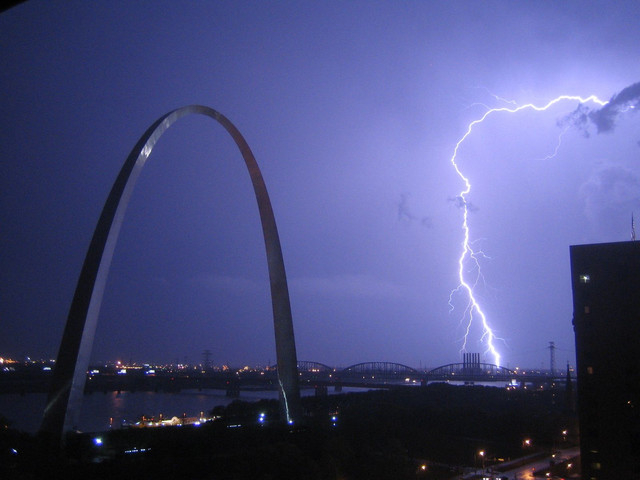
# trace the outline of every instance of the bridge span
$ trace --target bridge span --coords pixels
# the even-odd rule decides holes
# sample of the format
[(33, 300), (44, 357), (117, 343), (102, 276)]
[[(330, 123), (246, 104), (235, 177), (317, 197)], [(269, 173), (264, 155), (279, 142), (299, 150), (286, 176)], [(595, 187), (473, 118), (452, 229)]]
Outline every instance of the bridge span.
[(396, 386), (404, 386), (424, 385), (434, 382), (458, 382), (470, 385), (492, 383), (516, 386), (548, 386), (565, 377), (549, 372), (535, 372), (514, 370), (493, 364), (480, 362), (479, 357), (471, 356), (472, 361), (446, 364), (432, 369), (419, 370), (403, 364), (391, 362), (367, 362), (355, 364), (345, 368), (333, 368), (317, 362), (298, 362), (299, 375), (302, 385), (314, 383), (328, 385), (359, 386), (374, 388), (390, 388)]
[[(426, 385), (435, 382), (445, 382), (457, 384), (494, 384), (498, 386), (524, 386), (537, 388), (551, 386), (554, 382), (567, 380), (564, 375), (552, 375), (548, 372), (513, 370), (487, 363), (477, 362), (450, 363), (431, 369), (417, 369), (403, 364), (391, 362), (364, 362), (345, 367), (334, 367), (316, 361), (297, 361), (299, 387), (307, 388), (332, 388), (339, 390), (343, 387), (390, 388)], [(235, 395), (241, 390), (275, 390), (278, 386), (276, 365), (265, 368), (249, 368), (217, 370), (205, 370), (194, 367), (180, 370), (170, 367), (131, 366), (127, 368), (101, 365), (90, 367), (85, 385), (85, 393), (115, 391), (143, 391), (172, 392), (190, 389), (227, 390), (228, 394)], [(48, 391), (51, 380), (51, 372), (29, 365), (15, 370), (0, 372), (0, 393), (32, 393)]]

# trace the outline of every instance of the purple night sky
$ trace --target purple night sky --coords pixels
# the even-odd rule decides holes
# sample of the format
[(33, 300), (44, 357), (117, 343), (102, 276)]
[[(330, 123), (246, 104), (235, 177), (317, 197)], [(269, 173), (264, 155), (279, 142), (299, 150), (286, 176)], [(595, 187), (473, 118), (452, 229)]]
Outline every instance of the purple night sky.
[[(450, 313), (449, 294), (458, 284), (457, 264), (463, 239), (462, 210), (456, 198), (465, 186), (450, 162), (457, 141), (489, 109), (534, 103), (541, 106), (562, 94), (613, 100), (608, 107), (565, 100), (543, 112), (495, 113), (476, 126), (458, 150), (457, 163), (472, 185), (468, 200), (470, 237), (475, 249), (484, 253), (476, 295), (496, 335), (504, 339), (496, 344), (505, 366), (548, 367), (548, 341), (555, 341), (558, 367), (574, 361), (569, 245), (630, 240), (632, 211), (640, 218), (640, 118), (634, 113), (640, 97), (638, 1), (621, 2), (444, 2), (309, 2), (29, 1), (0, 13), (0, 159), (0, 356), (55, 357), (84, 256), (106, 197), (129, 151), (151, 123), (174, 107), (202, 103), (224, 113), (242, 132), (262, 169), (277, 220), (289, 282), (298, 358), (341, 367), (364, 361), (391, 361), (424, 368), (460, 361), (466, 300), (455, 295)], [(211, 349), (213, 362), (252, 365), (276, 363), (266, 262), (257, 206), (242, 158), (225, 130), (210, 119), (198, 116), (181, 119), (160, 139), (136, 185), (112, 263), (93, 351), (93, 360), (200, 361), (202, 350)], [(485, 352), (477, 322), (471, 327), (467, 351)]]

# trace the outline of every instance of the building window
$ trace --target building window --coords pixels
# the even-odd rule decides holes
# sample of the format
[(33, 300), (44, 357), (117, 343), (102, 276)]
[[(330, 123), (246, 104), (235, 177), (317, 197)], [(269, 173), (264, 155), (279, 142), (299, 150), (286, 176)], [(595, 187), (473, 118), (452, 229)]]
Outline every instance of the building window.
[(579, 278), (581, 283), (585, 284), (590, 282), (590, 275), (588, 274), (581, 274)]
[(592, 375), (593, 373), (593, 368), (592, 366), (588, 366), (586, 370), (587, 372), (587, 374)]
[(589, 314), (590, 312), (590, 307), (588, 306), (584, 306), (584, 312), (585, 314)]

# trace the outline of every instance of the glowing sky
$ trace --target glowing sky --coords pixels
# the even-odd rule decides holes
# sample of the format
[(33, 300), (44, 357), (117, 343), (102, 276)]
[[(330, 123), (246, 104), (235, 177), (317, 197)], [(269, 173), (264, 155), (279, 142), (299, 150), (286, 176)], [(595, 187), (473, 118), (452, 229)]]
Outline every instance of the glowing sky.
[[(30, 0), (0, 14), (0, 260), (0, 355), (55, 356), (84, 255), (104, 201), (127, 154), (149, 125), (168, 110), (194, 103), (208, 105), (226, 115), (244, 135), (260, 164), (276, 215), (290, 287), (298, 358), (343, 366), (366, 361), (393, 361), (424, 368), (458, 361), (464, 333), (463, 300), (450, 313), (449, 294), (458, 284), (458, 258), (463, 235), (459, 193), (465, 186), (449, 162), (457, 141), (489, 109), (534, 103), (541, 106), (560, 95), (597, 96), (605, 101), (621, 92), (639, 93), (629, 88), (640, 81), (638, 2), (203, 2), (43, 2)], [(114, 257), (94, 347), (95, 360), (200, 361), (207, 348), (214, 363), (263, 364), (275, 361), (268, 279), (258, 214), (248, 176), (232, 140), (210, 119), (188, 117), (175, 124), (158, 143), (136, 186)], [(558, 365), (574, 361), (568, 252), (571, 244), (629, 240), (633, 210), (640, 219), (640, 122), (634, 109), (577, 113), (578, 102), (566, 101), (540, 112), (493, 115), (477, 126), (458, 151), (456, 160), (473, 186), (468, 196), (470, 241), (486, 255), (477, 295), (493, 329), (506, 343), (497, 342), (504, 366), (548, 366), (548, 341), (555, 341)], [(466, 351), (484, 352), (480, 332), (473, 327)]]

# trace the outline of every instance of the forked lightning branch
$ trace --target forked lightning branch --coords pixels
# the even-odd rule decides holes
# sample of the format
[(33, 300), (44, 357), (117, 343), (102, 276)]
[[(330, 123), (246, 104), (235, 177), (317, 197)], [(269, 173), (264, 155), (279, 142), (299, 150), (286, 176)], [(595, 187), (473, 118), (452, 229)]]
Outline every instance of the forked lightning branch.
[(475, 287), (482, 278), (480, 259), (484, 256), (482, 252), (474, 249), (469, 222), (469, 204), (467, 199), (472, 189), (471, 180), (462, 172), (457, 158), (464, 143), (475, 130), (481, 124), (489, 117), (498, 114), (509, 114), (514, 115), (523, 110), (532, 110), (540, 112), (547, 110), (560, 102), (577, 102), (581, 105), (591, 102), (602, 107), (608, 103), (593, 95), (585, 98), (578, 96), (562, 95), (541, 106), (530, 103), (522, 106), (494, 108), (488, 110), (478, 119), (473, 121), (469, 124), (465, 133), (456, 144), (450, 161), (465, 187), (457, 194), (457, 201), (462, 211), (462, 227), (463, 237), (461, 245), (461, 250), (458, 260), (458, 276), (459, 284), (450, 294), (449, 303), (453, 311), (455, 298), (461, 296), (465, 302), (465, 306), (461, 320), (465, 331), (462, 341), (461, 352), (466, 352), (472, 325), (477, 320), (481, 323), (481, 336), (479, 340), (485, 347), (485, 354), (491, 356), (494, 364), (500, 366), (501, 358), (496, 346), (497, 337), (491, 325), (476, 296)]

